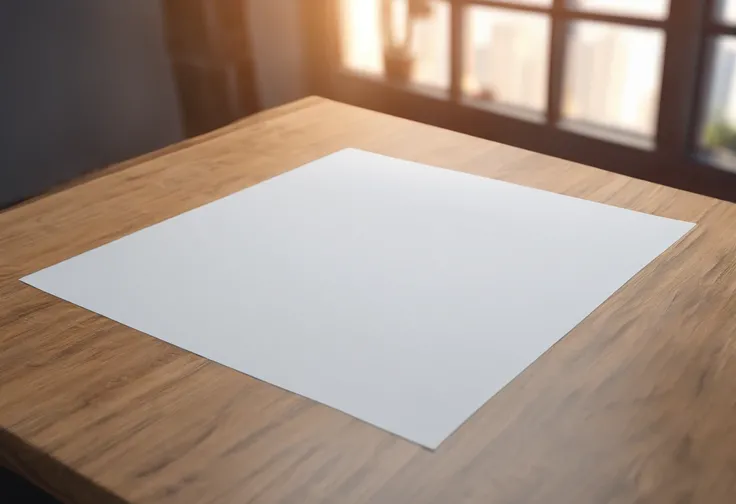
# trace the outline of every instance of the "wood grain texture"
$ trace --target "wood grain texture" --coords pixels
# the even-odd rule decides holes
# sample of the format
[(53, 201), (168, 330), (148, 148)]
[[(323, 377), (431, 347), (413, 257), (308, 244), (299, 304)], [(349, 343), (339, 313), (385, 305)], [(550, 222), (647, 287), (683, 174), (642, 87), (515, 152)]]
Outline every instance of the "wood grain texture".
[[(317, 98), (309, 98), (253, 118), (0, 214), (0, 462), (22, 473), (68, 503), (390, 503), (661, 504), (684, 503), (723, 504), (736, 501), (736, 241), (736, 208), (731, 204)], [(154, 339), (20, 283), (20, 277), (348, 146), (500, 179), (673, 218), (696, 221), (699, 225), (676, 245), (652, 263), (487, 404), (433, 453), (335, 411)]]

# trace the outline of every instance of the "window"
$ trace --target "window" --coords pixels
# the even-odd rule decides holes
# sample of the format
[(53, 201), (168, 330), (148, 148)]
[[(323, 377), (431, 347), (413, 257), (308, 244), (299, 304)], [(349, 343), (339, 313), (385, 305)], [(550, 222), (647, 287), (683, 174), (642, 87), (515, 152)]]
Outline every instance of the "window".
[(716, 17), (723, 22), (727, 24), (736, 24), (736, 1), (732, 0), (720, 0), (717, 8)]
[(715, 195), (722, 194), (736, 200), (736, 177), (718, 170), (736, 171), (736, 0), (446, 0), (324, 0), (334, 6), (340, 36), (333, 54), (328, 96), (599, 167)]
[[(342, 64), (347, 69), (371, 76), (388, 78), (442, 91), (449, 90), (450, 5), (446, 2), (435, 0), (428, 1), (425, 16), (408, 19), (409, 0), (390, 0), (383, 2), (379, 0), (343, 0), (341, 12)], [(384, 31), (382, 7), (387, 6), (389, 21)]]
[(542, 116), (546, 109), (547, 99), (548, 47), (550, 24), (548, 16), (537, 13), (521, 12), (477, 5), (466, 8), (464, 57), (463, 94), (467, 103), (483, 106), (498, 104), (497, 110), (502, 111), (505, 104), (536, 112)]
[(735, 165), (736, 153), (736, 96), (734, 96), (736, 61), (736, 37), (726, 36), (719, 36), (715, 40), (711, 49), (713, 53), (711, 70), (709, 82), (710, 86), (707, 107), (705, 111), (705, 119), (701, 133), (701, 145), (706, 155), (711, 157), (714, 162), (729, 165)]
[(709, 162), (726, 169), (736, 169), (736, 37), (730, 31), (736, 23), (736, 0), (723, 0), (714, 13), (716, 24), (710, 36), (708, 47), (710, 66), (706, 84), (707, 98), (703, 107), (699, 142), (701, 153)]
[(655, 137), (660, 90), (664, 36), (659, 30), (587, 21), (575, 21), (568, 28), (568, 36), (562, 110), (563, 126), (593, 135), (602, 134), (605, 139), (615, 131), (628, 137), (630, 142), (651, 148)]
[(347, 69), (379, 76), (383, 74), (383, 54), (381, 44), (381, 17), (380, 6), (377, 0), (347, 0), (342, 3), (340, 23), (341, 32), (342, 58), (341, 64)]
[[(557, 20), (566, 32), (561, 102), (560, 126), (578, 133), (615, 140), (644, 148), (654, 148), (665, 37), (663, 29), (630, 25), (631, 18), (662, 21), (669, 13), (669, 0), (569, 0), (563, 4), (565, 16)], [(462, 36), (461, 100), (464, 104), (544, 122), (547, 115), (549, 80), (550, 42), (553, 0), (498, 0), (477, 3), (456, 2), (457, 8), (463, 10)], [(393, 80), (447, 91), (450, 87), (450, 1), (378, 0), (342, 0), (343, 66), (347, 69)], [(583, 17), (589, 13), (613, 16), (613, 22), (590, 21)], [(423, 3), (426, 10), (413, 20), (408, 17), (411, 6)]]

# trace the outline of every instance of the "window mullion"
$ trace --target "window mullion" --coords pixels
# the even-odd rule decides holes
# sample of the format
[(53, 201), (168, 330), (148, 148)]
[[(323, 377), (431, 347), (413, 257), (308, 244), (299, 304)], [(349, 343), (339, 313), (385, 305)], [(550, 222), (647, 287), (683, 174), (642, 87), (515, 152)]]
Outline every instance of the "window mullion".
[(553, 0), (553, 6), (551, 12), (551, 25), (549, 51), (550, 52), (548, 78), (547, 99), (547, 124), (551, 126), (556, 125), (559, 120), (560, 114), (565, 53), (567, 42), (567, 28), (564, 14), (565, 8), (565, 0)]
[(465, 34), (463, 32), (464, 28), (465, 0), (452, 0), (451, 4), (450, 53), (450, 70), (451, 74), (450, 79), (450, 92), (451, 100), (456, 103), (460, 103), (462, 92), (463, 52), (463, 47)]
[[(662, 76), (662, 84), (657, 133), (657, 150), (673, 167), (686, 160), (691, 154), (693, 142), (695, 111), (699, 74), (704, 72), (700, 59), (704, 52), (703, 28), (706, 14), (703, 3), (689, 0), (671, 0), (670, 15), (666, 23), (666, 40)], [(705, 2), (712, 5), (712, 0)]]

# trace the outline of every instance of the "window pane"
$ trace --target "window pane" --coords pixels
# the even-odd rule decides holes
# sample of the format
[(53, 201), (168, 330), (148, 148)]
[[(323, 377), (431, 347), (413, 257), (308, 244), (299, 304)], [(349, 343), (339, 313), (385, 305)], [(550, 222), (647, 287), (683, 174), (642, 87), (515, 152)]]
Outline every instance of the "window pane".
[(573, 8), (586, 11), (592, 11), (602, 13), (625, 16), (642, 17), (662, 19), (668, 17), (670, 0), (568, 0), (568, 5)]
[(729, 24), (736, 24), (736, 0), (720, 0), (717, 5), (717, 17), (722, 21)]
[(416, 60), (414, 65), (413, 82), (445, 89), (449, 88), (450, 72), (450, 8), (448, 3), (440, 1), (431, 2), (432, 14), (424, 19), (419, 19), (414, 22), (414, 32), (411, 47)]
[(383, 74), (383, 64), (381, 46), (380, 7), (379, 0), (342, 0), (340, 12), (341, 44), (342, 64), (346, 69), (374, 74)]
[(566, 57), (562, 112), (563, 117), (590, 126), (590, 134), (596, 136), (597, 127), (609, 128), (615, 131), (653, 138), (655, 133), (660, 91), (664, 36), (659, 30), (594, 22), (576, 22), (570, 27), (568, 50)]
[(436, 0), (428, 1), (429, 10), (413, 17), (410, 27), (407, 17), (408, 0), (390, 0), (390, 43), (387, 35), (387, 42), (393, 49), (384, 52), (384, 40), (382, 26), (382, 0), (341, 0), (342, 65), (349, 70), (381, 76), (387, 76), (395, 80), (408, 80), (412, 83), (445, 89), (449, 88), (450, 7), (447, 2)]
[(736, 70), (736, 37), (722, 36), (717, 38), (714, 46), (713, 63), (710, 76), (709, 94), (701, 138), (701, 145), (717, 160), (727, 165), (736, 166), (736, 81), (734, 74)]
[(463, 78), (463, 90), (466, 97), (483, 101), (517, 106), (538, 111), (545, 111), (547, 96), (548, 46), (550, 25), (548, 15), (513, 11), (475, 5), (467, 8), (465, 24), (465, 66)]

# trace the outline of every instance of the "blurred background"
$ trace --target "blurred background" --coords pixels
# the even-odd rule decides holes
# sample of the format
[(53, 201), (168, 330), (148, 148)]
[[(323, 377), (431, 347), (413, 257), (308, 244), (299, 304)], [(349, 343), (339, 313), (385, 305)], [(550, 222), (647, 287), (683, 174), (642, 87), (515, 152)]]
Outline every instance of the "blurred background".
[(0, 69), (0, 210), (88, 173), (225, 125), (252, 113), (306, 96), (302, 51), (303, 24), (300, 0), (12, 0), (0, 2)]
[(125, 0), (27, 0), (0, 4), (3, 78), (0, 82), (1, 122), (0, 209), (86, 173), (212, 130), (259, 111), (315, 94), (640, 178), (736, 201), (736, 0)]

